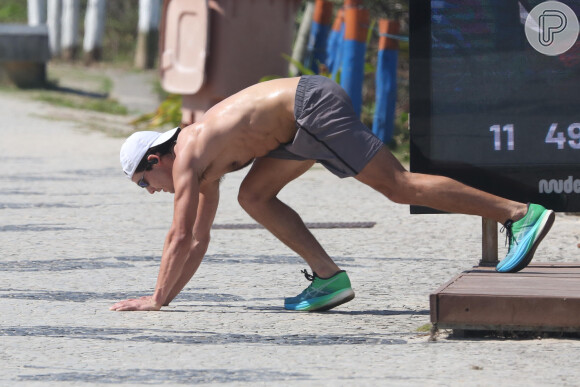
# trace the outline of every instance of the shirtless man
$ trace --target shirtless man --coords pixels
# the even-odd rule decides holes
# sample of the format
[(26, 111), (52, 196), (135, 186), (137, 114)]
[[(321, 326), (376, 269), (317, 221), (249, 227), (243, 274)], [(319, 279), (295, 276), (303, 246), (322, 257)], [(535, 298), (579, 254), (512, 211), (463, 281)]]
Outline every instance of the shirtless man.
[(554, 212), (537, 205), (514, 202), (471, 188), (449, 178), (408, 172), (378, 139), (358, 119), (344, 90), (327, 78), (314, 75), (265, 82), (249, 87), (215, 105), (197, 122), (181, 130), (177, 129), (161, 134), (154, 132), (136, 132), (128, 138), (121, 149), (121, 164), (126, 175), (135, 183), (153, 193), (161, 191), (174, 193), (174, 210), (173, 221), (165, 241), (154, 295), (118, 302), (110, 310), (157, 310), (170, 303), (189, 281), (199, 266), (208, 247), (211, 226), (218, 206), (220, 178), (227, 173), (241, 168), (254, 161), (239, 190), (238, 202), (252, 217), (303, 258), (313, 271), (313, 275), (303, 272), (312, 283), (298, 296), (285, 299), (285, 308), (291, 310), (326, 310), (351, 300), (354, 296), (347, 274), (338, 267), (305, 226), (299, 215), (277, 198), (277, 194), (284, 186), (304, 173), (317, 161), (339, 177), (354, 177), (398, 203), (425, 206), (448, 212), (483, 216), (504, 224), (508, 232), (510, 247), (507, 257), (498, 264), (498, 272), (517, 272), (529, 263), (537, 246), (554, 222)]

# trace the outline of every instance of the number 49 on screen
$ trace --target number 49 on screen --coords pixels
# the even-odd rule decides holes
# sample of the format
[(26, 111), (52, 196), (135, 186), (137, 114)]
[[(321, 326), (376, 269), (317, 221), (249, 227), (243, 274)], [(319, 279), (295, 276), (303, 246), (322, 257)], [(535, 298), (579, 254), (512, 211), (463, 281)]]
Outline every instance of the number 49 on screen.
[(550, 127), (547, 134), (545, 139), (545, 143), (550, 144), (557, 144), (557, 150), (565, 149), (566, 142), (572, 149), (580, 149), (580, 123), (574, 123), (568, 126), (566, 133), (563, 131), (558, 131), (558, 123), (553, 123)]

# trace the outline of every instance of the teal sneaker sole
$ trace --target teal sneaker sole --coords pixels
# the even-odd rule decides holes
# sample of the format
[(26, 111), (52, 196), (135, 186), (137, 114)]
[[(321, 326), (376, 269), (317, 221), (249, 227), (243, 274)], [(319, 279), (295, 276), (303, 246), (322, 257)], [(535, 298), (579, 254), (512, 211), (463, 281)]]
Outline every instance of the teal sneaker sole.
[(539, 244), (547, 234), (553, 225), (555, 218), (555, 213), (551, 210), (546, 210), (546, 212), (543, 216), (541, 221), (538, 226), (535, 233), (530, 233), (530, 238), (521, 242), (518, 246), (513, 247), (523, 251), (528, 250), (526, 254), (518, 256), (517, 252), (513, 258), (506, 262), (502, 261), (497, 265), (496, 270), (497, 272), (506, 273), (515, 273), (525, 268), (531, 261)]
[(309, 300), (305, 300), (298, 303), (285, 303), (284, 308), (288, 310), (303, 311), (326, 311), (352, 300), (355, 296), (354, 291), (350, 288), (346, 289), (342, 289), (333, 293), (323, 296), (314, 298)]

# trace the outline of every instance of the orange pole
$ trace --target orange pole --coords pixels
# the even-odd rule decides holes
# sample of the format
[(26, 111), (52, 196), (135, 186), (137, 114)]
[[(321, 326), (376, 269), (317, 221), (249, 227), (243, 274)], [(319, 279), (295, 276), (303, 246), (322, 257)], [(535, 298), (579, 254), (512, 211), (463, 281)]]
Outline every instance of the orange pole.
[(321, 25), (332, 25), (332, 20), (333, 6), (332, 2), (325, 0), (316, 0), (314, 12), (313, 17), (313, 21)]
[(337, 13), (332, 26), (332, 30), (337, 32), (341, 30), (342, 26), (342, 24), (344, 21), (344, 11), (341, 7), (337, 12)]
[(345, 0), (345, 40), (353, 40), (365, 43), (366, 41), (368, 29), (370, 22), (370, 15), (368, 10), (362, 8), (362, 0)]
[(387, 49), (398, 50), (399, 46), (398, 40), (392, 38), (384, 35), (386, 34), (391, 35), (398, 35), (400, 28), (400, 22), (395, 20), (379, 19), (379, 35), (380, 33), (379, 42), (379, 50), (383, 50)]

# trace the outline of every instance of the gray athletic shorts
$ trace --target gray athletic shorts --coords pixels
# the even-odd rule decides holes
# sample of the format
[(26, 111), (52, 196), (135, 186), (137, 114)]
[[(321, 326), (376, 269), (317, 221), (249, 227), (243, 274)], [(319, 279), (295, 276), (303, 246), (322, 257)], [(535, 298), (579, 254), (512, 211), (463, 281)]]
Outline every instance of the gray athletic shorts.
[(302, 76), (297, 87), (294, 112), (296, 121), (297, 133), (292, 141), (284, 144), (269, 153), (267, 157), (295, 160), (315, 160), (320, 163), (333, 173), (341, 178), (355, 176), (363, 169), (383, 145), (382, 141), (371, 132), (358, 118), (352, 106), (351, 100), (345, 91), (333, 81), (324, 76)]

